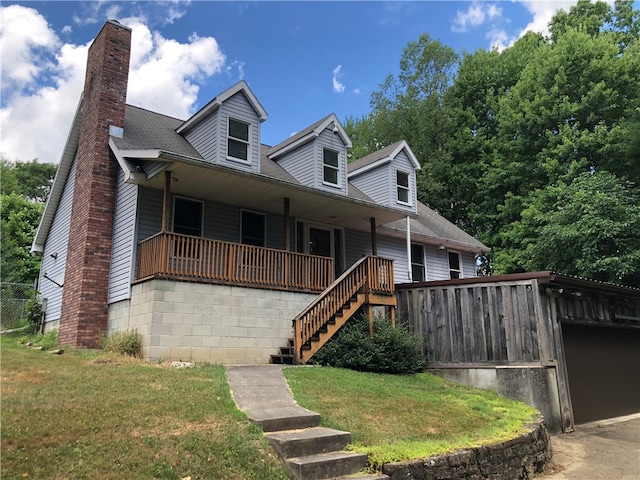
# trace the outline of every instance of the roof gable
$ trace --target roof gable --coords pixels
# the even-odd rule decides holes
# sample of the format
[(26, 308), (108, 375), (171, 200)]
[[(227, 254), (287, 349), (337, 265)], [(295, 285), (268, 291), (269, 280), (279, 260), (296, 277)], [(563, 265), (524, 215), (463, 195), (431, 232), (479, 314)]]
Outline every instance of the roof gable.
[(181, 134), (191, 129), (210, 114), (216, 110), (228, 99), (239, 92), (243, 93), (247, 100), (258, 116), (261, 122), (265, 121), (267, 117), (266, 111), (262, 106), (245, 81), (242, 80), (218, 95), (206, 105), (176, 129), (176, 132)]
[(352, 143), (338, 119), (333, 113), (318, 121), (294, 135), (281, 142), (275, 146), (270, 148), (268, 152), (268, 156), (273, 159), (278, 157), (317, 137), (327, 128), (332, 124), (332, 128), (335, 134), (339, 135), (347, 148), (352, 148)]
[(402, 140), (381, 149), (357, 160), (348, 164), (348, 177), (352, 178), (366, 172), (392, 161), (400, 152), (404, 150), (415, 170), (419, 170), (421, 168), (417, 159), (406, 141)]

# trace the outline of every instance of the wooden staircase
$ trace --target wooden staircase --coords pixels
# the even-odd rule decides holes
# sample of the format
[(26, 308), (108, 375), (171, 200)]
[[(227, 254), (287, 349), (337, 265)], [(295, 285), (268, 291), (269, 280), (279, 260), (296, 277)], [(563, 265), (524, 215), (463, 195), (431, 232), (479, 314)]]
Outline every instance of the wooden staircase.
[(271, 363), (306, 363), (352, 316), (362, 307), (366, 305), (369, 319), (372, 323), (372, 308), (376, 305), (391, 306), (391, 320), (395, 322), (395, 312), (396, 300), (393, 277), (393, 265), (392, 260), (371, 256), (362, 258), (346, 271), (336, 280), (313, 302), (293, 320), (294, 336), (287, 347), (281, 347), (280, 354), (271, 356)]

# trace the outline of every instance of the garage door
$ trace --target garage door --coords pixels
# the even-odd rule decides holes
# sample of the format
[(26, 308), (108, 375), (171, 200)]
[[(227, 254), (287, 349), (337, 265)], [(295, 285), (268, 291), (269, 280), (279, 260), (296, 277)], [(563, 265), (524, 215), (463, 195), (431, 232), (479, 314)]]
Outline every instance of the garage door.
[(640, 412), (640, 330), (619, 328), (577, 325), (562, 323), (562, 329), (572, 406), (575, 424), (627, 415)]

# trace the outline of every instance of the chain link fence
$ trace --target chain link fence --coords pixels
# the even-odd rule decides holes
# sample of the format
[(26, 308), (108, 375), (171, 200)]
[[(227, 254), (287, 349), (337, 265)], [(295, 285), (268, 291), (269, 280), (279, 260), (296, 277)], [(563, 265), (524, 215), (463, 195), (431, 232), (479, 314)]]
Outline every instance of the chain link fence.
[(0, 331), (12, 330), (28, 325), (27, 314), (27, 304), (34, 290), (34, 284), (28, 284), (1, 282), (0, 285)]

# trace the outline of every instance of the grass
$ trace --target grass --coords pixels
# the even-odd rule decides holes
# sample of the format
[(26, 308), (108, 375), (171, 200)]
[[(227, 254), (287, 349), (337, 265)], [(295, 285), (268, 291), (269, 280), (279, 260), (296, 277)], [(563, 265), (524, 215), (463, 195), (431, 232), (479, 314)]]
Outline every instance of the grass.
[(215, 365), (176, 370), (163, 365), (146, 363), (136, 359), (109, 354), (90, 355), (70, 351), (60, 356), (22, 347), (15, 337), (1, 337), (1, 366), (2, 380), (1, 403), (2, 420), (0, 457), (3, 478), (94, 479), (146, 478), (169, 479), (253, 479), (260, 480), (289, 478), (263, 438), (259, 429), (249, 423), (245, 416), (237, 410), (231, 398), (223, 368)]
[(426, 373), (402, 376), (354, 372), (348, 369), (302, 367), (283, 369), (298, 404), (321, 414), (325, 426), (352, 432), (352, 450), (369, 454), (370, 469), (380, 469), (383, 463), (416, 459), (458, 450), (507, 440), (526, 431), (526, 426), (538, 418), (538, 411), (524, 404), (500, 397), (493, 392), (465, 387)]
[[(200, 365), (190, 369), (173, 369), (164, 364), (152, 364), (135, 358), (108, 353), (69, 351), (61, 355), (24, 348), (15, 337), (1, 337), (0, 363), (2, 378), (0, 405), (2, 417), (0, 460), (3, 478), (92, 479), (147, 478), (166, 479), (249, 479), (264, 480), (288, 478), (280, 462), (262, 437), (261, 432), (238, 411), (231, 397), (223, 367)], [(325, 367), (284, 368), (284, 373), (299, 404), (320, 413), (326, 426), (350, 431), (353, 435), (352, 450), (369, 453), (371, 469), (379, 469), (382, 463), (422, 458), (459, 449), (506, 440), (524, 431), (526, 425), (536, 419), (538, 413), (531, 407), (499, 397), (495, 393), (463, 387), (427, 374), (401, 376), (364, 373)], [(43, 344), (51, 343), (49, 337), (39, 339)]]

